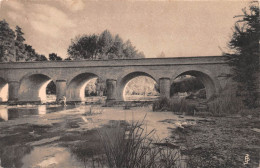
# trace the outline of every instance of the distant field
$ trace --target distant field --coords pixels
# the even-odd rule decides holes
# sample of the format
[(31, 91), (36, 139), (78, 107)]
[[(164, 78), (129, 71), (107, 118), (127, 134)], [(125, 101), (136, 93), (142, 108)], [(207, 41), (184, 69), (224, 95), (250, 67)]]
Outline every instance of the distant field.
[[(158, 99), (160, 97), (158, 96), (152, 96), (136, 95), (126, 95), (125, 97), (125, 101), (153, 101)], [(106, 96), (101, 97), (99, 96), (93, 96), (89, 97), (85, 97), (85, 101), (87, 102), (91, 102), (104, 101), (106, 100)], [(45, 101), (49, 102), (52, 102), (56, 101), (56, 95), (47, 95), (47, 100)]]
[(151, 96), (137, 95), (126, 95), (125, 97), (125, 101), (153, 101), (158, 99), (160, 97), (158, 96)]

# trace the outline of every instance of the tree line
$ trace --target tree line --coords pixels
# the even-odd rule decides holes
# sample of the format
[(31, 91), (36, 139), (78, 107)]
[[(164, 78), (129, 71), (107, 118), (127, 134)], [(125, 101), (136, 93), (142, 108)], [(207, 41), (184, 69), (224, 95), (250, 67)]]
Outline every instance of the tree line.
[[(138, 51), (135, 46), (133, 46), (130, 40), (123, 42), (122, 38), (118, 34), (114, 36), (107, 30), (105, 30), (99, 35), (94, 34), (90, 35), (86, 35), (78, 36), (71, 40), (71, 43), (67, 50), (68, 57), (64, 60), (76, 60), (111, 59), (122, 59), (143, 58), (145, 57), (143, 53)], [(47, 59), (45, 55), (37, 53), (35, 49), (30, 45), (25, 43), (26, 39), (24, 38), (24, 34), (21, 27), (17, 26), (16, 25), (15, 30), (12, 30), (6, 20), (0, 20), (0, 62), (11, 62), (50, 61), (61, 61), (62, 57), (59, 56), (55, 53), (50, 53)], [(53, 81), (47, 86), (46, 92), (51, 94), (55, 94), (56, 87)]]
[[(12, 30), (9, 25), (5, 20), (0, 20), (0, 62), (4, 62), (29, 61), (48, 61), (47, 57), (45, 55), (37, 53), (34, 48), (30, 45), (25, 43), (24, 33), (23, 32), (21, 27), (17, 26), (16, 25), (15, 30)], [(49, 60), (54, 60), (52, 61), (58, 60), (62, 60), (61, 56), (60, 58), (56, 53), (53, 53), (49, 54)]]
[[(145, 57), (143, 53), (138, 51), (135, 46), (134, 47), (129, 39), (125, 43), (122, 39), (118, 34), (114, 36), (107, 30), (105, 30), (99, 35), (94, 34), (88, 35), (80, 35), (71, 40), (71, 43), (67, 50), (68, 57), (64, 60), (78, 60), (111, 59), (124, 59), (143, 58)], [(35, 49), (30, 45), (25, 43), (24, 34), (21, 27), (17, 26), (16, 25), (15, 30), (12, 30), (6, 20), (0, 20), (0, 62), (13, 62), (36, 61), (61, 61), (62, 57), (59, 56), (55, 53), (50, 53), (47, 59), (45, 55), (37, 53)]]

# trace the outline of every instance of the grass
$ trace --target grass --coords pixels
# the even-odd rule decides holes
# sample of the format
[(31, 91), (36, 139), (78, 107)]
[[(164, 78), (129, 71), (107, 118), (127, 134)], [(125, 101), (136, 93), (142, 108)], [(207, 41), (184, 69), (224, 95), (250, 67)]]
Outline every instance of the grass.
[(234, 91), (234, 89), (230, 88), (225, 88), (217, 97), (213, 97), (208, 103), (209, 108), (209, 112), (214, 116), (224, 116), (228, 115), (239, 114), (241, 109), (245, 109), (245, 107), (243, 104), (242, 98), (237, 97)]
[(148, 133), (144, 127), (143, 121), (139, 122), (134, 122), (129, 125), (118, 125), (108, 131), (99, 132), (101, 143), (105, 152), (106, 160), (109, 168), (157, 168), (161, 167), (170, 168), (179, 168), (181, 163), (181, 158), (179, 150), (176, 146), (169, 143), (162, 143), (158, 140), (154, 140), (153, 136), (154, 130)]
[(197, 110), (195, 105), (191, 103), (190, 104), (187, 100), (183, 99), (171, 98), (173, 99), (166, 98), (162, 98), (153, 103), (153, 111), (168, 111), (184, 113), (184, 112), (188, 114), (194, 114), (194, 110), (195, 111)]
[[(259, 112), (258, 114), (259, 109), (247, 109), (244, 105), (243, 100), (241, 97), (237, 97), (235, 93), (235, 89), (230, 87), (222, 90), (218, 96), (214, 96), (208, 100), (204, 102), (204, 104), (198, 100), (197, 99), (193, 101), (182, 98), (183, 99), (174, 98), (168, 99), (170, 98), (161, 98), (153, 103), (153, 111), (170, 111), (183, 114), (184, 113), (190, 115), (195, 115), (196, 112), (198, 116), (202, 114), (206, 116), (215, 116), (219, 117), (223, 116), (236, 115), (246, 116), (259, 117)], [(205, 106), (202, 110), (199, 106), (201, 105)]]

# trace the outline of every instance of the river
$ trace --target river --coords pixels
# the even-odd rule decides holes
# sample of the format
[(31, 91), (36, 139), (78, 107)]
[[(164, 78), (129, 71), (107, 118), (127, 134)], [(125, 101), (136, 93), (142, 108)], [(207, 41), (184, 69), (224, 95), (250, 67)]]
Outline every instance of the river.
[(63, 167), (62, 168), (84, 167), (88, 164), (82, 158), (82, 151), (85, 157), (92, 156), (93, 153), (98, 155), (102, 150), (98, 140), (96, 129), (101, 128), (108, 128), (116, 122), (123, 120), (127, 122), (144, 120), (143, 123), (147, 132), (156, 129), (154, 136), (158, 138), (163, 139), (171, 137), (171, 130), (183, 124), (196, 124), (196, 118), (184, 116), (177, 116), (170, 112), (152, 112), (151, 106), (141, 107), (137, 107), (126, 110), (121, 107), (103, 107), (94, 105), (90, 106), (62, 106), (58, 105), (20, 106), (8, 106), (0, 105), (0, 167), (7, 168), (13, 167), (24, 168)]

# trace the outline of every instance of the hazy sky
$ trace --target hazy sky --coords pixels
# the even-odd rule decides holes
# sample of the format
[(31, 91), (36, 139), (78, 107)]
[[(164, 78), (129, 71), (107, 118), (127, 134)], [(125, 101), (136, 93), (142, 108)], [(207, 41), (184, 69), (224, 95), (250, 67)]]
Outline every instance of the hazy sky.
[(85, 34), (100, 33), (106, 29), (110, 30), (112, 34), (118, 34), (125, 40), (130, 39), (134, 45), (148, 57), (155, 57), (163, 51), (167, 57), (192, 56), (222, 55), (219, 47), (225, 50), (226, 45), (230, 38), (235, 20), (234, 16), (240, 14), (242, 8), (248, 6), (248, 1), (159, 1), (126, 1), (122, 2), (116, 1), (104, 1), (62, 0), (58, 1), (48, 0), (23, 0), (18, 1), (12, 0), (0, 0), (0, 19), (5, 19), (13, 29), (16, 25), (20, 26), (25, 34), (26, 43), (32, 45), (38, 53), (47, 55), (54, 52), (63, 57), (67, 57), (67, 49), (70, 43), (71, 39), (80, 34)]

